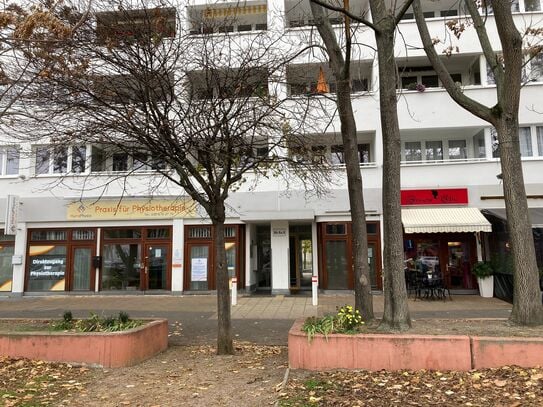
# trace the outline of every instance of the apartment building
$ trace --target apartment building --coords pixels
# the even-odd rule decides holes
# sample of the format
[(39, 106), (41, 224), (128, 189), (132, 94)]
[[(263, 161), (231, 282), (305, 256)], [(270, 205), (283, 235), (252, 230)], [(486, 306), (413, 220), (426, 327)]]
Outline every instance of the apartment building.
[[(99, 145), (71, 145), (53, 151), (46, 144), (22, 145), (6, 140), (0, 147), (0, 215), (0, 249), (0, 295), (33, 295), (53, 293), (184, 293), (214, 291), (212, 225), (185, 194), (165, 183), (149, 198), (148, 185), (158, 182), (154, 167), (137, 164), (149, 159), (123, 153), (106, 154)], [(458, 292), (477, 293), (477, 284), (470, 267), (479, 260), (507, 253), (508, 243), (504, 225), (505, 214), (498, 145), (494, 130), (486, 123), (456, 105), (447, 94), (420, 47), (420, 38), (411, 12), (400, 23), (395, 52), (399, 71), (398, 90), (398, 109), (402, 146), (402, 212), (406, 261), (415, 260), (441, 273), (448, 287)], [(321, 290), (352, 290), (353, 282), (350, 215), (338, 118), (319, 134), (308, 134), (308, 144), (336, 167), (338, 178), (325, 198), (307, 197), (302, 188), (285, 192), (283, 184), (273, 177), (260, 180), (255, 189), (241, 187), (229, 197), (225, 236), (229, 271), (237, 280), (238, 289), (250, 292), (293, 293), (311, 289), (312, 276), (316, 276)], [(357, 122), (360, 169), (363, 178), (372, 286), (376, 291), (382, 289), (382, 173), (383, 153), (379, 113), (379, 83), (373, 32), (361, 28), (356, 34), (356, 42), (367, 45), (357, 49), (352, 71), (352, 100)], [(167, 8), (162, 34), (251, 36), (266, 30), (279, 31), (303, 44), (314, 29), (308, 1), (280, 0), (212, 3), (196, 0), (187, 5)], [(520, 141), (525, 181), (539, 265), (543, 265), (543, 60), (541, 54), (526, 64), (520, 110)], [(453, 43), (459, 50), (443, 60), (465, 94), (491, 106), (496, 99), (495, 86), (473, 29), (468, 29)], [(272, 87), (279, 97), (326, 98), (336, 87), (326, 62), (309, 54), (292, 61), (284, 73), (284, 79)], [(445, 20), (464, 14), (457, 1), (422, 1), (431, 35), (445, 35)], [(543, 21), (542, 0), (518, 0), (511, 2), (518, 29)], [(98, 196), (91, 189), (109, 174), (127, 175), (128, 195), (117, 184)], [(106, 29), (123, 23), (113, 10), (97, 15), (97, 31), (111, 35)], [(371, 19), (367, 0), (354, 3), (354, 13), (364, 13)], [(260, 89), (273, 90), (265, 75), (254, 72)], [(331, 13), (330, 18), (340, 35), (342, 18)], [(83, 179), (90, 187), (82, 195), (74, 192)], [(492, 43), (498, 49), (497, 33), (490, 29)], [(120, 28), (114, 35), (131, 35)], [(265, 145), (256, 154), (269, 153)], [(492, 26), (491, 9), (487, 21)], [(319, 81), (326, 86), (318, 90)]]

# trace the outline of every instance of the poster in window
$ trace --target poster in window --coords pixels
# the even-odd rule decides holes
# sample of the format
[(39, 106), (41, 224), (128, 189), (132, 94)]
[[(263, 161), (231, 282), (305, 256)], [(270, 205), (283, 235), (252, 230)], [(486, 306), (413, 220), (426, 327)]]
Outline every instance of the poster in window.
[(66, 253), (66, 246), (30, 246), (30, 265), (28, 287), (29, 291), (61, 291), (65, 289)]
[(207, 266), (208, 258), (191, 258), (191, 279), (193, 282), (198, 281), (207, 281)]

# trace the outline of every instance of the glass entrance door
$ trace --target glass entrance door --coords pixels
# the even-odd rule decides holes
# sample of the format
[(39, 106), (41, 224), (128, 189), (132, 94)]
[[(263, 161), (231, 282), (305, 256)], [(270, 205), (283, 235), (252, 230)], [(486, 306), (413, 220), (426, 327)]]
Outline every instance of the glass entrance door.
[(257, 275), (256, 280), (257, 290), (271, 290), (271, 230), (270, 225), (256, 225), (256, 232), (257, 268)]
[(347, 240), (327, 240), (325, 244), (325, 253), (327, 276), (327, 288), (331, 290), (343, 290), (349, 288), (349, 263), (347, 253)]
[(313, 272), (312, 231), (312, 225), (307, 224), (301, 225), (291, 225), (289, 228), (289, 244), (290, 254), (289, 263), (290, 273), (289, 277), (291, 290), (311, 290), (311, 280)]
[(211, 255), (211, 244), (189, 244), (189, 253), (188, 264), (186, 264), (186, 288), (195, 291), (204, 291), (212, 289), (213, 285), (211, 279), (212, 277), (209, 272), (211, 265), (212, 258)]
[(447, 268), (450, 280), (450, 288), (469, 289), (475, 289), (475, 283), (471, 273), (470, 254), (470, 246), (467, 241), (448, 241), (447, 243), (448, 255)]
[(167, 278), (169, 251), (169, 245), (151, 244), (146, 245), (145, 267), (144, 272), (145, 276), (144, 281), (145, 289), (152, 290), (162, 290), (167, 289)]
[(92, 246), (86, 246), (82, 247), (76, 246), (78, 247), (72, 247), (72, 256), (71, 260), (73, 273), (71, 282), (72, 290), (87, 291), (92, 290), (94, 286), (94, 274), (92, 264), (92, 256), (94, 249)]

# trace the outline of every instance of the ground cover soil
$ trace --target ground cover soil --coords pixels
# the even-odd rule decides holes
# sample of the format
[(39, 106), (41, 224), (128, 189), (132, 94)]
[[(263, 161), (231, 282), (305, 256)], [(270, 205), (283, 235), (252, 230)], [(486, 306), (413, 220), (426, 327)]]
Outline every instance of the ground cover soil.
[(137, 366), (117, 369), (89, 369), (60, 364), (9, 359), (0, 360), (0, 405), (11, 406), (49, 405), (54, 406), (156, 406), (263, 406), (275, 404), (287, 366), (287, 347), (273, 346), (257, 346), (246, 343), (237, 343), (235, 356), (216, 356), (212, 346), (172, 346), (165, 352)]

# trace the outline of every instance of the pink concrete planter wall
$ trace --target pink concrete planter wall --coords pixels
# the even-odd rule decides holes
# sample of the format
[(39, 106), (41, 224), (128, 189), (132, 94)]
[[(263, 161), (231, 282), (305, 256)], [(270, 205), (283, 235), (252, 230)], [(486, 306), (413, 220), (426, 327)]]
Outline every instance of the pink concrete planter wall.
[(543, 338), (522, 338), (518, 337), (514, 338), (480, 337), (472, 337), (473, 367), (477, 369), (482, 368), (500, 367), (510, 365), (515, 365), (523, 367), (530, 367), (543, 366)]
[(543, 366), (543, 338), (513, 338), (425, 335), (416, 335), (404, 334), (400, 335), (366, 334), (351, 335), (337, 334), (329, 335), (327, 341), (322, 335), (318, 335), (309, 343), (306, 334), (301, 331), (303, 320), (297, 320), (289, 332), (288, 345), (289, 367), (313, 370), (351, 369), (381, 370), (390, 370), (452, 370), (459, 371), (515, 365), (526, 367)]
[(166, 349), (168, 345), (168, 325), (167, 320), (154, 320), (140, 327), (128, 331), (108, 333), (23, 332), (19, 333), (0, 334), (0, 356), (9, 357), (21, 357), (38, 360), (78, 363), (104, 367), (121, 367), (134, 365), (143, 361)]
[(321, 335), (316, 336), (310, 344), (306, 336), (301, 330), (303, 320), (297, 320), (290, 331), (288, 340), (289, 362), (291, 368), (301, 368), (310, 370), (353, 369), (380, 370), (399, 370), (403, 369), (416, 370), (424, 369), (439, 370), (469, 370), (471, 366), (469, 336), (442, 336), (386, 335), (367, 334), (351, 335), (337, 334), (329, 335), (327, 340)]

